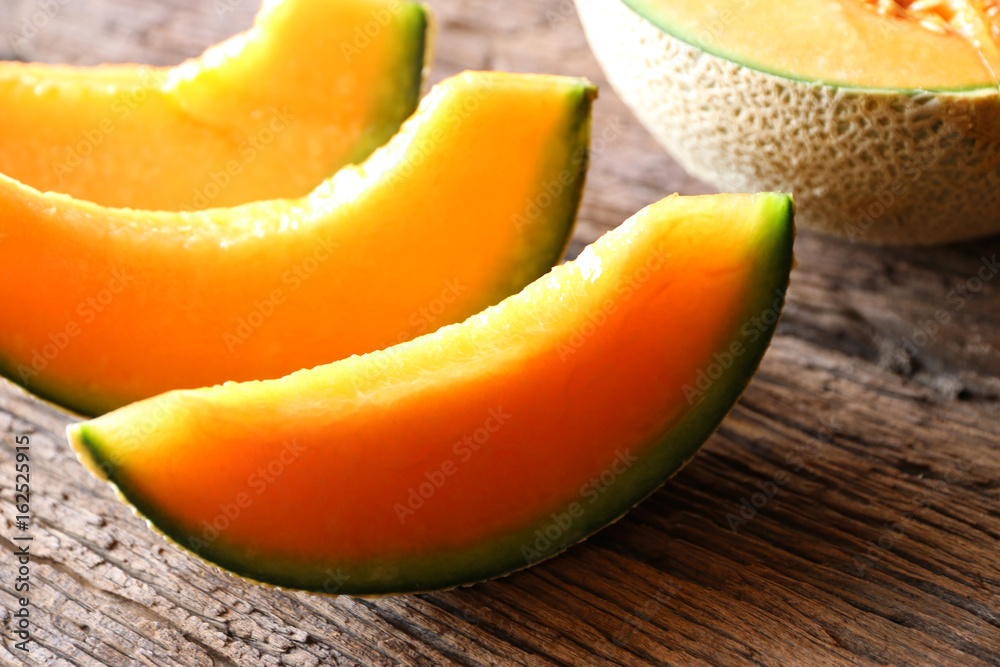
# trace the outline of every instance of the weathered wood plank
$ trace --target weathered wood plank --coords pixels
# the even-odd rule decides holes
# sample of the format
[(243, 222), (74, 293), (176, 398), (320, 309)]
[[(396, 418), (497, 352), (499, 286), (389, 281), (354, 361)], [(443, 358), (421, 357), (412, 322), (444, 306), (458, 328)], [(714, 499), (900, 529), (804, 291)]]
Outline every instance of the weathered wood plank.
[[(795, 245), (799, 262), (781, 331), (748, 393), (704, 450), (677, 478), (615, 525), (557, 558), (505, 579), (455, 591), (373, 601), (285, 592), (253, 586), (206, 566), (173, 548), (149, 530), (78, 464), (63, 439), (66, 417), (8, 384), (0, 386), (0, 592), (0, 664), (167, 665), (705, 664), (709, 665), (1000, 664), (1000, 460), (1000, 315), (997, 279), (976, 282), (977, 271), (1000, 252), (1000, 238), (937, 249), (883, 250), (802, 234)], [(571, 5), (565, 1), (431, 0), (442, 21), (434, 80), (468, 67), (587, 75), (603, 86), (596, 110), (594, 162), (573, 252), (644, 205), (669, 192), (709, 192), (660, 151), (607, 85), (589, 52)], [(177, 62), (250, 22), (256, 0), (187, 1), (65, 0), (31, 39), (0, 39), (0, 56), (88, 64), (107, 61)], [(12, 463), (14, 435), (31, 433), (33, 460), (33, 646), (28, 657), (13, 648)], [(45, 4), (34, 0), (5, 0), (0, 7), (0, 35), (16, 31)]]

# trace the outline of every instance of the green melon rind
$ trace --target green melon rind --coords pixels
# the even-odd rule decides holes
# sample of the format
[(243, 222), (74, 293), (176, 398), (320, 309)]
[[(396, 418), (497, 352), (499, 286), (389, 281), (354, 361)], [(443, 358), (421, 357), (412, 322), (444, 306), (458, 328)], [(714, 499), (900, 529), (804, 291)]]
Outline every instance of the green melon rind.
[(427, 86), (433, 55), (435, 28), (434, 16), (430, 8), (422, 3), (408, 3), (401, 10), (400, 22), (405, 21), (404, 33), (409, 35), (409, 39), (401, 39), (397, 47), (405, 54), (397, 60), (408, 65), (392, 72), (381, 81), (372, 84), (387, 87), (381, 117), (373, 119), (364, 137), (346, 159), (349, 164), (363, 162), (378, 148), (390, 140), (398, 131), (402, 123), (414, 113)]
[[(802, 75), (792, 72), (784, 72), (755, 61), (746, 55), (731, 51), (720, 45), (708, 44), (699, 39), (683, 26), (675, 25), (657, 8), (657, 0), (620, 0), (628, 7), (664, 32), (694, 47), (714, 56), (736, 63), (759, 72), (798, 82), (825, 85), (861, 91), (917, 94), (927, 92), (945, 92), (956, 93), (977, 92), (985, 90), (995, 93), (999, 83), (986, 81), (981, 84), (971, 84), (967, 86), (932, 88), (888, 88)], [(581, 2), (590, 2), (595, 0), (577, 0)]]
[[(755, 373), (774, 334), (793, 267), (794, 205), (788, 195), (767, 194), (759, 196), (761, 225), (758, 247), (760, 255), (770, 259), (752, 280), (753, 290), (725, 341), (744, 343), (747, 353), (738, 357), (724, 376), (712, 384), (673, 428), (657, 436), (653, 445), (635, 447), (644, 452), (600, 497), (600, 502), (592, 505), (543, 549), (538, 551), (537, 533), (555, 525), (550, 514), (565, 512), (572, 499), (564, 507), (546, 508), (537, 520), (514, 532), (463, 549), (403, 559), (371, 560), (364, 563), (315, 564), (298, 559), (279, 560), (269, 555), (266, 566), (253, 563), (253, 554), (234, 554), (221, 536), (201, 552), (188, 530), (147, 503), (119, 476), (102, 442), (86, 423), (69, 426), (68, 438), (87, 469), (113, 484), (120, 498), (133, 507), (133, 511), (171, 541), (209, 564), (260, 584), (322, 593), (374, 597), (449, 589), (507, 575), (558, 554), (624, 516), (626, 512), (658, 489), (690, 460), (714, 432), (742, 394)], [(759, 337), (747, 342), (746, 324), (768, 312), (774, 313), (774, 323), (754, 330)]]
[[(551, 151), (546, 151), (547, 161), (539, 167), (539, 179), (547, 181), (565, 171), (570, 174), (570, 181), (530, 224), (524, 225), (520, 254), (511, 256), (507, 270), (496, 275), (496, 284), (482, 293), (478, 309), (484, 309), (517, 292), (544, 274), (562, 259), (570, 243), (584, 189), (588, 169), (592, 105), (598, 94), (597, 86), (582, 78), (563, 77), (570, 84), (567, 88), (564, 129), (553, 136)], [(71, 386), (57, 378), (50, 378), (43, 373), (22, 383), (19, 366), (29, 366), (31, 362), (17, 361), (0, 352), (0, 375), (44, 401), (62, 410), (85, 416), (98, 416), (122, 406), (122, 399), (99, 392), (96, 388)], [(545, 193), (544, 183), (540, 182), (538, 191), (525, 202), (525, 206)], [(426, 16), (421, 5), (413, 5), (421, 10), (416, 16)]]
[[(492, 298), (482, 304), (484, 309), (517, 292), (546, 273), (563, 259), (571, 241), (583, 195), (589, 166), (593, 102), (598, 96), (598, 87), (585, 79), (577, 79), (577, 86), (571, 89), (567, 98), (568, 108), (576, 110), (569, 115), (566, 127), (547, 153), (548, 158), (539, 171), (540, 188), (525, 204), (525, 211), (530, 210), (529, 202), (539, 207), (541, 214), (533, 220), (519, 214), (511, 222), (522, 231), (525, 241), (521, 260), (512, 264), (517, 268), (497, 277), (498, 283)], [(552, 176), (561, 177), (565, 173), (570, 182), (554, 195), (550, 193), (556, 191)]]

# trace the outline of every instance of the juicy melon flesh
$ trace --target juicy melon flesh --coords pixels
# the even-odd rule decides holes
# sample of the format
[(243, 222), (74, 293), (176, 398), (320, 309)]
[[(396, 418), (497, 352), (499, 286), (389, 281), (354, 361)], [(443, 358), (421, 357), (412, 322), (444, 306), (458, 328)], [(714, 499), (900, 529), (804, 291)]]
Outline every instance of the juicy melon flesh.
[[(551, 556), (622, 515), (683, 465), (707, 439), (747, 385), (773, 335), (792, 265), (792, 204), (785, 194), (673, 197), (653, 205), (517, 294), (465, 321), (387, 350), (296, 373), (278, 380), (168, 393), (70, 428), (69, 437), (89, 469), (115, 483), (126, 500), (180, 545), (238, 574), (272, 584), (329, 592), (371, 595), (443, 588), (498, 576)], [(221, 506), (238, 501), (242, 509), (234, 520), (216, 522)], [(331, 571), (344, 574), (339, 590), (325, 589)]]
[[(954, 9), (936, 12), (907, 9), (911, 2), (869, 2), (862, 0), (715, 0), (624, 0), (625, 4), (671, 34), (718, 57), (788, 78), (867, 88), (947, 90), (997, 86), (1000, 69), (1000, 20), (992, 9), (993, 0), (952, 0), (946, 3)], [(940, 29), (928, 28), (942, 12), (953, 20)], [(899, 11), (879, 11), (880, 5), (897, 7)], [(593, 0), (577, 0), (587, 5)]]
[[(343, 165), (360, 161), (390, 138), (417, 106), (430, 42), (429, 8), (407, 0), (267, 0), (252, 29), (208, 50), (201, 56), (171, 69), (134, 65), (106, 65), (91, 68), (0, 62), (0, 172), (39, 190), (59, 192), (106, 206), (156, 210), (195, 210), (232, 206), (252, 201), (304, 196)], [(381, 28), (359, 49), (354, 47), (358, 30), (373, 22)]]
[(43, 194), (0, 175), (0, 318), (0, 372), (35, 393), (84, 414), (96, 414), (172, 389), (199, 387), (229, 381), (273, 378), (348, 356), (381, 349), (463, 319), (523, 288), (561, 259), (573, 226), (587, 170), (591, 104), (597, 89), (581, 78), (468, 71), (437, 84), (395, 137), (362, 164), (344, 168), (308, 196), (191, 213), (149, 212), (104, 208), (61, 195)]

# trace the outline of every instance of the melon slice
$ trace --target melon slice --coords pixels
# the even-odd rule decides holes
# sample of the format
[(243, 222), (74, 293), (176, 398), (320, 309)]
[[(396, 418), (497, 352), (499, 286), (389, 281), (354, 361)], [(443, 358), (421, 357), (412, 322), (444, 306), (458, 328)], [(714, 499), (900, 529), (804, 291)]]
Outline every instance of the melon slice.
[(88, 469), (116, 485), (125, 500), (175, 542), (211, 562), (255, 581), (322, 592), (373, 595), (442, 589), (502, 575), (555, 554), (616, 519), (657, 488), (695, 454), (744, 390), (768, 345), (780, 312), (792, 264), (792, 202), (783, 194), (672, 197), (651, 206), (521, 292), (463, 322), (387, 350), (296, 373), (278, 380), (168, 393), (69, 428), (68, 437)]
[(461, 320), (521, 289), (551, 268), (563, 255), (573, 226), (586, 172), (593, 86), (581, 78), (470, 72), (448, 79), (434, 88), (397, 136), (361, 165), (346, 167), (303, 199), (270, 201), (198, 212), (150, 212), (105, 208), (62, 195), (44, 194), (0, 175), (0, 372), (39, 395), (85, 414), (96, 414), (172, 389), (199, 387), (229, 381), (274, 378), (344, 357), (380, 349)]
[(171, 69), (122, 64), (85, 68), (55, 65), (0, 62), (0, 172), (42, 191), (56, 191), (108, 206), (161, 210), (191, 210), (235, 205), (257, 200), (303, 196), (343, 165), (362, 160), (391, 137), (417, 106), (430, 49), (430, 14), (426, 6), (406, 0), (266, 0), (252, 29), (206, 51), (202, 56)]
[(956, 0), (948, 3), (859, 0), (713, 0), (576, 0), (587, 37), (612, 84), (647, 128), (692, 174), (727, 191), (785, 190), (795, 193), (800, 226), (864, 242), (925, 244), (964, 239), (1000, 232), (1000, 5), (994, 0)]

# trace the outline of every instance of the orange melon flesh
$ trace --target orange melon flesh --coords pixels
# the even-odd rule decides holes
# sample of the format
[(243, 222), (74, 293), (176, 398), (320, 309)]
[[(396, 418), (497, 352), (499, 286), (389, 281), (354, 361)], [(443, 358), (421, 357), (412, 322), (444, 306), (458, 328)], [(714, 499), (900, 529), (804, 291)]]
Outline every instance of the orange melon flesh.
[[(772, 336), (791, 268), (792, 205), (784, 194), (671, 197), (646, 209), (515, 296), (463, 322), (387, 350), (296, 373), (278, 380), (168, 393), (69, 428), (69, 439), (89, 469), (114, 483), (127, 501), (180, 545), (235, 573), (266, 583), (321, 591), (369, 595), (437, 589), (501, 575), (554, 554), (618, 517), (661, 484), (695, 453), (744, 390)], [(330, 573), (340, 573), (338, 590), (329, 589)]]
[(91, 68), (0, 62), (0, 172), (42, 191), (55, 191), (107, 206), (159, 210), (190, 210), (231, 206), (258, 200), (304, 196), (344, 164), (361, 161), (390, 138), (417, 106), (429, 47), (429, 9), (417, 3), (392, 0), (266, 0), (253, 28), (172, 69), (133, 65), (108, 65)]
[(0, 175), (0, 318), (0, 372), (40, 395), (85, 414), (98, 414), (163, 391), (210, 385), (226, 381), (273, 378), (354, 354), (378, 350), (463, 319), (521, 289), (558, 262), (568, 242), (584, 182), (594, 87), (583, 79), (551, 76), (468, 72), (438, 84), (395, 138), (360, 165), (347, 167), (308, 196), (191, 213), (149, 212), (105, 208), (60, 195), (43, 194)]
[(980, 0), (965, 0), (975, 24), (965, 34), (952, 30), (936, 33), (915, 20), (882, 16), (861, 0), (720, 0), (708, 3), (701, 0), (624, 0), (626, 5), (672, 35), (724, 59), (787, 78), (866, 88), (950, 90), (998, 86), (1000, 67), (999, 34), (991, 34), (990, 19), (983, 13)]

